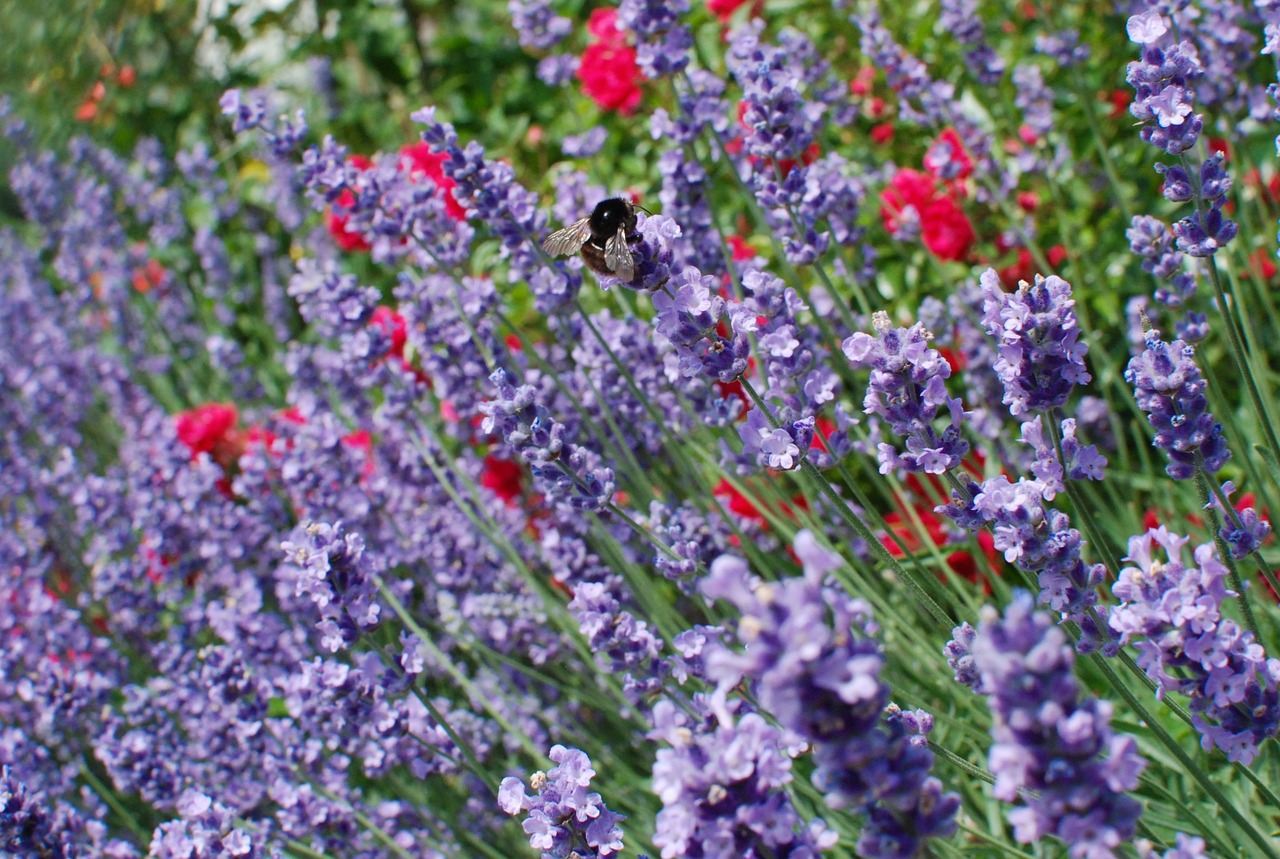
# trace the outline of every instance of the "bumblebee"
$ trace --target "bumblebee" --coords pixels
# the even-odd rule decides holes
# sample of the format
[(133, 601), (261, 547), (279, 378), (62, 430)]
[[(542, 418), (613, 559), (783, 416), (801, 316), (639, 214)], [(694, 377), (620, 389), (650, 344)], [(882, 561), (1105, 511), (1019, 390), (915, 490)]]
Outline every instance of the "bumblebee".
[(624, 198), (609, 198), (598, 203), (590, 215), (548, 236), (542, 243), (542, 247), (549, 255), (556, 256), (579, 253), (589, 269), (602, 275), (615, 276), (628, 283), (635, 278), (635, 262), (628, 243), (638, 241), (636, 206)]

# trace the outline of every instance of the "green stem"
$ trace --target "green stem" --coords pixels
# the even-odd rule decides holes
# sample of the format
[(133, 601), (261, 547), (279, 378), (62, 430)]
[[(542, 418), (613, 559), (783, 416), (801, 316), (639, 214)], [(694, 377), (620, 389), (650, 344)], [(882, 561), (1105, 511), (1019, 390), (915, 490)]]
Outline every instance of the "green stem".
[[(806, 458), (802, 458), (799, 465), (819, 491), (831, 502), (837, 514), (868, 546), (881, 561), (890, 567), (899, 578), (907, 584), (916, 600), (933, 619), (950, 631), (957, 623), (924, 589), (914, 575), (898, 562), (879, 541), (867, 525), (859, 520), (849, 511), (846, 500), (839, 496), (817, 468)], [(741, 380), (744, 389), (773, 427), (781, 429), (781, 424), (772, 413), (768, 405), (744, 376)]]
[(1106, 658), (1094, 653), (1092, 660), (1097, 668), (1104, 674), (1111, 686), (1143, 721), (1147, 727), (1184, 769), (1218, 805), (1222, 812), (1240, 827), (1244, 832), (1261, 850), (1261, 854), (1274, 859), (1280, 859), (1267, 837), (1239, 812), (1234, 801), (1225, 795), (1219, 786), (1203, 772), (1189, 756), (1178, 742), (1143, 705), (1115, 673)]
[(1228, 568), (1232, 587), (1236, 590), (1239, 603), (1246, 626), (1252, 633), (1255, 641), (1260, 643), (1264, 640), (1260, 636), (1256, 618), (1253, 612), (1249, 596), (1245, 589), (1235, 561), (1231, 554), (1229, 546), (1221, 535), (1221, 520), (1217, 510), (1213, 505), (1213, 496), (1210, 488), (1211, 480), (1202, 465), (1197, 465), (1195, 479), (1201, 494), (1204, 508), (1209, 519), (1212, 537), (1222, 561)]

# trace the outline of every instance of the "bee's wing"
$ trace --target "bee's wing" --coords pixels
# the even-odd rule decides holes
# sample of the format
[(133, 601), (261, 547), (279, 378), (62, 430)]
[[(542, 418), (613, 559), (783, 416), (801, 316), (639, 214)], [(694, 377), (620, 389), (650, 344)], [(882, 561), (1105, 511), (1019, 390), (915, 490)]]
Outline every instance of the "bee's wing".
[(634, 276), (634, 265), (632, 255), (627, 243), (625, 227), (620, 226), (615, 235), (606, 241), (605, 252), (605, 263), (607, 268), (614, 273), (624, 282), (630, 282)]
[(557, 256), (577, 253), (590, 236), (589, 218), (583, 218), (570, 225), (553, 233), (542, 242), (542, 249), (552, 256)]

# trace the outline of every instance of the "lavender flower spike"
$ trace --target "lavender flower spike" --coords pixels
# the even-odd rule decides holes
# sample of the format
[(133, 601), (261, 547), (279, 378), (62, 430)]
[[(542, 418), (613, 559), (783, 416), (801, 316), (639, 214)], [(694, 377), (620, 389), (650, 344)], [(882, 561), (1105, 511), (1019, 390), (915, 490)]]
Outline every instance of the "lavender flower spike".
[(899, 710), (887, 711), (890, 689), (881, 676), (885, 661), (868, 604), (823, 581), (841, 560), (820, 546), (808, 530), (796, 536), (795, 550), (805, 567), (805, 577), (766, 584), (750, 574), (745, 561), (727, 554), (716, 559), (702, 588), (706, 596), (728, 600), (739, 609), (738, 637), (748, 647), (739, 654), (721, 643), (707, 653), (707, 678), (718, 683), (716, 696), (721, 699), (745, 678), (753, 684), (762, 708), (772, 713), (781, 724), (814, 745), (814, 785), (825, 793), (830, 806), (855, 808), (868, 818), (856, 848), (867, 859), (904, 859), (920, 854), (929, 838), (952, 834), (959, 797), (945, 793), (939, 780), (929, 775), (934, 756), (913, 732)]
[(983, 323), (988, 333), (999, 341), (999, 357), (994, 368), (1005, 387), (1004, 402), (1015, 417), (1028, 412), (1041, 411), (1065, 405), (1074, 385), (1087, 383), (1092, 379), (1083, 362), (1088, 347), (1079, 340), (1079, 330), (1069, 283), (1053, 274), (1048, 278), (1037, 275), (1033, 284), (1022, 283), (1016, 293), (1008, 294), (1001, 289), (999, 275), (989, 268), (980, 278), (983, 292)]
[(1005, 802), (1025, 801), (1008, 815), (1017, 841), (1028, 844), (1053, 835), (1066, 843), (1072, 859), (1112, 859), (1120, 845), (1131, 839), (1142, 810), (1138, 802), (1124, 793), (1134, 789), (1145, 763), (1132, 736), (1113, 734), (1110, 728), (1111, 706), (1105, 701), (1084, 696), (1073, 674), (1074, 652), (1064, 633), (1047, 612), (1035, 612), (1031, 595), (1019, 590), (1002, 618), (992, 606), (984, 609), (981, 626), (972, 644), (972, 656), (995, 717), (988, 763), (996, 781), (992, 792)]
[[(1210, 542), (1195, 548), (1193, 566), (1182, 563), (1182, 548), (1189, 539), (1172, 534), (1162, 526), (1129, 540), (1129, 559), (1134, 565), (1123, 569), (1112, 591), (1123, 603), (1111, 611), (1110, 623), (1124, 644), (1132, 641), (1140, 652), (1137, 662), (1156, 683), (1158, 697), (1172, 691), (1189, 696), (1194, 725), (1202, 736), (1202, 747), (1223, 749), (1229, 760), (1250, 765), (1262, 742), (1280, 732), (1280, 660), (1266, 658), (1264, 650), (1248, 632), (1220, 613), (1226, 598), (1236, 596), (1223, 585), (1227, 572)], [(1154, 558), (1156, 545), (1165, 550), (1167, 562)]]
[(595, 774), (588, 756), (581, 751), (557, 744), (551, 748), (549, 756), (558, 766), (545, 773), (535, 772), (530, 779), (530, 787), (536, 792), (532, 796), (525, 793), (523, 783), (516, 777), (507, 777), (501, 782), (498, 798), (499, 807), (510, 816), (526, 813), (522, 826), (530, 838), (530, 846), (540, 850), (542, 859), (599, 859), (622, 852), (622, 830), (616, 825), (624, 818), (608, 810), (598, 793), (588, 793), (587, 788)]
[[(958, 466), (970, 447), (960, 434), (960, 427), (965, 413), (960, 400), (949, 396), (945, 384), (951, 367), (938, 351), (928, 346), (932, 336), (919, 322), (909, 328), (893, 328), (887, 314), (881, 311), (872, 315), (877, 336), (861, 332), (854, 333), (842, 343), (845, 354), (856, 367), (870, 367), (872, 371), (864, 404), (865, 413), (882, 416), (894, 431), (904, 437), (906, 450), (900, 454), (890, 443), (878, 444), (881, 474), (897, 469), (940, 475)], [(950, 422), (940, 434), (931, 425), (943, 407), (949, 412)]]
[(1159, 340), (1159, 331), (1151, 330), (1145, 334), (1145, 350), (1131, 360), (1125, 372), (1125, 380), (1134, 386), (1138, 404), (1148, 415), (1149, 421), (1156, 430), (1153, 445), (1165, 451), (1170, 461), (1165, 471), (1174, 479), (1188, 479), (1194, 476), (1199, 466), (1209, 475), (1219, 470), (1232, 455), (1224, 440), (1222, 427), (1207, 409), (1206, 384), (1194, 360), (1194, 348), (1180, 340), (1169, 343)]

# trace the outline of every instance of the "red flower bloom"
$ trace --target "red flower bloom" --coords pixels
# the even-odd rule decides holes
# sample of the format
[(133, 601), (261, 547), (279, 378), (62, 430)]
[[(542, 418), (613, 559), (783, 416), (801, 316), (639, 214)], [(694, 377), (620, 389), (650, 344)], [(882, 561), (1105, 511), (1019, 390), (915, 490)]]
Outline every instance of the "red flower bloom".
[(1260, 277), (1264, 280), (1269, 280), (1278, 272), (1273, 252), (1266, 248), (1258, 248), (1250, 257), (1249, 272), (1251, 276)]
[(466, 210), (454, 197), (455, 181), (443, 173), (442, 165), (447, 156), (443, 153), (433, 153), (427, 143), (419, 142), (401, 148), (401, 168), (410, 170), (410, 176), (423, 175), (432, 180), (445, 201), (447, 214), (452, 218), (459, 221), (466, 220), (467, 214)]
[(361, 451), (364, 458), (361, 473), (361, 479), (370, 477), (375, 471), (375, 466), (372, 448), (372, 441), (371, 434), (365, 429), (354, 431), (343, 436), (340, 441), (350, 449)]
[(220, 464), (226, 466), (228, 462), (233, 463), (243, 449), (243, 438), (235, 430), (238, 419), (238, 411), (233, 404), (208, 403), (178, 414), (174, 419), (176, 433), (179, 439), (190, 450), (193, 461), (202, 453), (207, 453)]
[(757, 252), (742, 236), (735, 234), (731, 234), (727, 240), (731, 248), (732, 261), (738, 262), (750, 259), (757, 256)]
[(523, 470), (517, 462), (488, 455), (485, 459), (480, 481), (481, 485), (489, 489), (510, 507), (523, 491)]
[[(723, 23), (727, 24), (733, 15), (738, 9), (747, 4), (748, 0), (707, 0), (707, 9)], [(757, 17), (761, 15), (764, 7), (764, 0), (752, 0), (750, 17)]]
[(886, 122), (877, 125), (872, 128), (870, 132), (870, 137), (875, 144), (883, 145), (893, 140), (895, 129), (893, 122)]
[[(947, 544), (948, 538), (942, 523), (929, 507), (924, 505), (914, 505), (914, 517), (908, 517), (898, 513), (887, 514), (884, 518), (890, 532), (880, 537), (883, 547), (895, 558), (904, 557), (904, 547), (908, 553), (924, 557), (926, 552), (917, 532), (917, 527), (922, 527), (932, 546), (942, 547)], [(982, 581), (977, 562), (967, 550), (960, 549), (947, 554), (947, 565), (953, 573), (968, 581), (976, 584)], [(994, 566), (997, 561), (993, 538), (984, 530), (975, 535), (989, 566)], [(989, 591), (989, 585), (983, 580), (984, 591)], [(939, 571), (939, 577), (945, 579), (944, 571)], [(919, 526), (915, 525), (914, 519), (919, 519)]]
[(1126, 89), (1116, 89), (1105, 95), (1105, 100), (1110, 103), (1111, 109), (1107, 119), (1117, 119), (1126, 114), (1132, 97), (1130, 92)]
[(625, 46), (625, 33), (618, 25), (617, 20), (618, 14), (616, 8), (609, 8), (605, 7), (593, 10), (585, 27), (594, 40), (615, 46)]
[(881, 194), (882, 205), (881, 216), (885, 229), (892, 234), (898, 233), (903, 225), (902, 215), (909, 208), (914, 209), (918, 218), (923, 219), (925, 209), (929, 206), (937, 193), (936, 180), (928, 174), (905, 168), (899, 170), (891, 180), (889, 186)]
[(583, 54), (576, 75), (582, 83), (583, 92), (604, 109), (630, 115), (640, 103), (642, 74), (637, 64), (635, 49), (625, 43), (625, 35), (617, 26), (615, 9), (597, 9), (592, 14), (587, 26), (589, 32), (598, 39), (587, 47)]
[(941, 260), (958, 261), (965, 258), (976, 238), (972, 225), (967, 217), (952, 198), (943, 196), (934, 200), (926, 211), (922, 212), (922, 239), (926, 248)]

